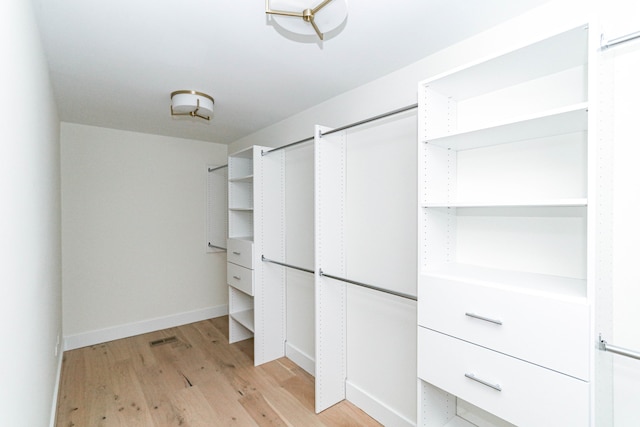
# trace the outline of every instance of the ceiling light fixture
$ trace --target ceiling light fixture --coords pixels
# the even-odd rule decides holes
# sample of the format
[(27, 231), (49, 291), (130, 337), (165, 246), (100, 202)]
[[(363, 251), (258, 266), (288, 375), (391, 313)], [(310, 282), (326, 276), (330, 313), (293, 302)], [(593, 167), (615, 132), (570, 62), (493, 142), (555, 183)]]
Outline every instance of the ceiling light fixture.
[[(316, 1), (304, 0), (265, 0), (265, 12), (269, 15), (273, 15), (277, 23), (283, 28), (294, 33), (307, 35), (315, 33), (322, 40), (324, 40), (324, 33), (320, 31), (320, 27), (326, 33), (336, 28), (343, 23), (347, 16), (347, 7), (346, 0), (325, 0), (313, 6)], [(278, 9), (270, 9), (272, 4)], [(290, 10), (300, 10), (301, 7), (301, 12), (295, 12)], [(316, 17), (316, 14), (321, 11), (323, 12)]]
[(189, 116), (209, 120), (213, 111), (214, 99), (210, 96), (201, 92), (190, 90), (179, 90), (171, 93), (171, 116)]

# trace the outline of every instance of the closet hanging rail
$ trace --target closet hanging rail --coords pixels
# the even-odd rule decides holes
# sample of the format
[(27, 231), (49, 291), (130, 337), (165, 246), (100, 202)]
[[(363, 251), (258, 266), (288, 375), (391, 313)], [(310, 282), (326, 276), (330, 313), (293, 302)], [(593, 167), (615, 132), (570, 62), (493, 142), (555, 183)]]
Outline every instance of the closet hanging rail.
[(328, 274), (324, 273), (320, 268), (319, 274), (322, 276), (333, 279), (356, 285), (362, 287), (381, 292), (408, 299), (415, 301), (417, 301), (417, 297), (415, 296), (387, 289), (382, 288), (375, 286), (352, 280)]
[(214, 245), (209, 242), (208, 243), (208, 247), (222, 250), (226, 251), (227, 249), (227, 248), (219, 246)]
[(409, 111), (418, 107), (418, 103), (407, 106), (385, 113), (366, 119), (356, 122), (324, 132), (320, 132), (320, 137), (334, 133), (374, 121), (394, 115), (404, 112)]
[(601, 50), (605, 50), (613, 46), (617, 45), (636, 39), (640, 38), (640, 31), (639, 31), (632, 33), (616, 38), (610, 40), (605, 43), (601, 44)]
[(613, 345), (608, 343), (600, 337), (599, 339), (600, 341), (599, 346), (600, 350), (613, 353), (640, 360), (640, 352)]
[(208, 172), (211, 172), (228, 167), (228, 164), (224, 164), (226, 165), (222, 165), (217, 167), (212, 168), (208, 168)]
[(291, 143), (266, 151), (262, 151), (262, 156), (264, 156), (270, 153), (278, 151), (287, 148), (303, 143), (311, 141), (315, 138), (313, 137), (309, 137), (304, 139)]
[(300, 267), (285, 263), (273, 260), (267, 258), (262, 255), (262, 261), (265, 262), (271, 263), (290, 268), (294, 269), (313, 274), (315, 274), (316, 273), (312, 270)]
[[(418, 103), (407, 106), (394, 110), (372, 117), (346, 125), (330, 130), (326, 132), (320, 132), (320, 137), (351, 128), (394, 115), (404, 112), (412, 110), (418, 107)], [(263, 156), (273, 152), (287, 148), (296, 145), (314, 140), (314, 137), (310, 137), (291, 143), (272, 149), (268, 151), (263, 151), (262, 154)]]

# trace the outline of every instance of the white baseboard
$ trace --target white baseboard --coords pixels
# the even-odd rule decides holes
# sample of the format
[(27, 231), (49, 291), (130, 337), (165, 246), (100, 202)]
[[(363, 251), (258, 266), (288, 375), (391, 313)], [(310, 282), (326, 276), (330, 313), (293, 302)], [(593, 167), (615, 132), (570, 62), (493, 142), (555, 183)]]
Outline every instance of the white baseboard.
[(64, 350), (70, 350), (146, 333), (187, 324), (212, 318), (223, 316), (228, 314), (228, 305), (224, 304), (219, 306), (170, 315), (165, 317), (151, 319), (127, 324), (119, 325), (108, 328), (67, 336), (64, 339)]
[(58, 356), (56, 374), (56, 379), (53, 392), (52, 401), (51, 413), (50, 418), (50, 423), (49, 427), (56, 427), (56, 419), (58, 398), (61, 375), (63, 356), (63, 351), (59, 351)]
[(316, 360), (288, 342), (286, 342), (285, 349), (285, 356), (291, 360), (303, 369), (310, 374), (315, 377), (315, 361)]
[(346, 399), (357, 406), (373, 418), (385, 426), (404, 427), (415, 427), (416, 423), (408, 419), (363, 390), (357, 386), (351, 383), (347, 379), (346, 384)]

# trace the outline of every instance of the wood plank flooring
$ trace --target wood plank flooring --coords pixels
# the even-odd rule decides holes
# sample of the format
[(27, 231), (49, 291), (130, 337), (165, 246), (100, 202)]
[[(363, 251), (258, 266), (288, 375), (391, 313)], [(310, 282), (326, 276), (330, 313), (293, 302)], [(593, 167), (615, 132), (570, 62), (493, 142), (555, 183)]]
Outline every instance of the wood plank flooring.
[[(107, 427), (168, 426), (195, 427), (228, 426), (377, 426), (381, 425), (351, 403), (344, 401), (316, 415), (314, 411), (314, 378), (285, 357), (258, 367), (253, 367), (253, 339), (228, 345), (228, 317), (224, 316), (191, 324), (64, 352), (56, 421), (56, 427)], [(152, 341), (175, 337), (177, 339), (151, 346)]]

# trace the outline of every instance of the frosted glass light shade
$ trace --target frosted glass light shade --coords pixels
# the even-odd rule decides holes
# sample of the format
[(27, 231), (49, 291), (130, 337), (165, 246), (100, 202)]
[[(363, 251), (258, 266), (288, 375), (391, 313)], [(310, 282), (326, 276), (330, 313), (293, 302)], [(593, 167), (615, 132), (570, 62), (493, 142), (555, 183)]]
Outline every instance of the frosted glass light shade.
[(188, 90), (182, 90), (180, 91), (176, 91), (171, 94), (171, 105), (172, 113), (178, 115), (184, 115), (192, 112), (199, 108), (198, 113), (202, 115), (211, 115), (213, 111), (214, 99), (208, 95), (200, 92)]
[[(348, 15), (347, 0), (333, 0), (315, 14), (314, 20), (321, 32), (326, 33), (338, 27), (344, 22)], [(286, 30), (297, 34), (310, 35), (316, 34), (312, 25), (299, 17), (276, 15), (270, 15), (277, 25)], [(272, 10), (279, 10), (295, 12), (301, 12), (306, 9), (312, 9), (320, 4), (322, 0), (270, 0), (270, 6)]]

